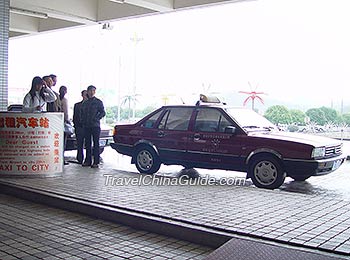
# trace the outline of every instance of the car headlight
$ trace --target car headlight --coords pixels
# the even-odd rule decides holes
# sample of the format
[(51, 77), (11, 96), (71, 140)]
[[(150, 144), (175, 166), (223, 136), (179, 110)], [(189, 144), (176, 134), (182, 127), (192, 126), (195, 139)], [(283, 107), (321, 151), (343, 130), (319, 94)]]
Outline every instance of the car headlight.
[(313, 158), (317, 158), (324, 157), (325, 155), (325, 149), (326, 151), (325, 147), (317, 147), (313, 149), (311, 156)]

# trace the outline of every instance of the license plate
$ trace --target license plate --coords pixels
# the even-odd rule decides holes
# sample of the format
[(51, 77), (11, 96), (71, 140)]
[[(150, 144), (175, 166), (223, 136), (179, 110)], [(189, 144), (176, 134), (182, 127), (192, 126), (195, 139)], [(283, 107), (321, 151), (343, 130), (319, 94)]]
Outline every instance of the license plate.
[(339, 168), (342, 162), (342, 160), (338, 160), (334, 162), (333, 165), (332, 170), (335, 170)]
[(102, 147), (106, 146), (106, 141), (108, 140), (99, 140), (99, 146)]

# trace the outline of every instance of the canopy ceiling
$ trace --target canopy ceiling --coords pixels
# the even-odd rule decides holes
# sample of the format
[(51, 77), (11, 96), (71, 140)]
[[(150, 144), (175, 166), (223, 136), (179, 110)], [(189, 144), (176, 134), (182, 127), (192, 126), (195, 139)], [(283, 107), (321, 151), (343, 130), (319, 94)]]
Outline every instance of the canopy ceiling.
[(245, 0), (58, 0), (10, 0), (10, 24), (9, 37), (16, 37), (72, 27), (79, 26), (97, 24), (103, 24), (120, 19), (167, 12), (194, 7), (199, 7), (212, 4), (220, 4), (225, 3), (247, 1)]

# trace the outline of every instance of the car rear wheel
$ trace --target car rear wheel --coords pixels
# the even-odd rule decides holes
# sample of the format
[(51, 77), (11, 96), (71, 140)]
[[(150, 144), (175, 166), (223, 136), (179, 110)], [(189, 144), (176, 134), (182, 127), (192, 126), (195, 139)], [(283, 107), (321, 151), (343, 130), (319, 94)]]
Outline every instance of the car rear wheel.
[(135, 158), (136, 167), (140, 173), (151, 174), (152, 174), (156, 173), (159, 169), (161, 164), (158, 156), (154, 150), (152, 148), (148, 147), (143, 147), (138, 149), (137, 149), (136, 153)]
[(250, 164), (249, 171), (249, 175), (252, 179), (254, 185), (260, 188), (273, 189), (280, 187), (284, 182), (286, 175), (279, 161), (271, 156), (263, 156), (254, 158)]

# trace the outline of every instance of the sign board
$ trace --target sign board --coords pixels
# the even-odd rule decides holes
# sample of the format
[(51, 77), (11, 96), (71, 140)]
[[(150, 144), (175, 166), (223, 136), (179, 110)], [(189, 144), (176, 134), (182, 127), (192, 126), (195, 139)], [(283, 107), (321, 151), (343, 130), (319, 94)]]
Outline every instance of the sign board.
[(63, 123), (63, 113), (29, 113), (7, 112), (0, 112), (0, 176), (45, 176), (56, 175), (62, 172), (63, 168), (63, 145), (64, 140)]

